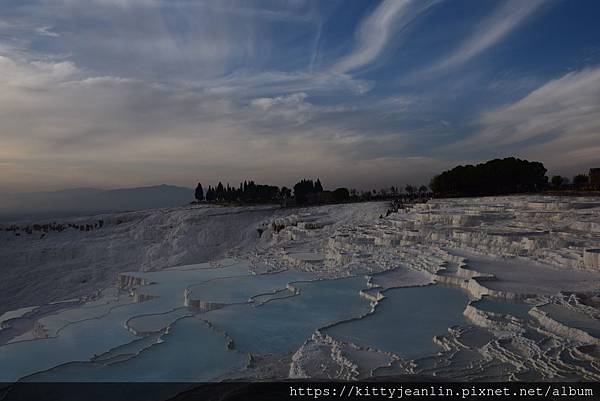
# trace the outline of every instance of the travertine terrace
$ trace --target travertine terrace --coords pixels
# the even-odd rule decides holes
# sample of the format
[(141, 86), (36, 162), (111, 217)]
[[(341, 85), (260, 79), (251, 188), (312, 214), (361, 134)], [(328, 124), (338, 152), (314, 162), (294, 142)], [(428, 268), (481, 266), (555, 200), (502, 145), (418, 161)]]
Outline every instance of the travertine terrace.
[[(600, 380), (600, 270), (597, 263), (600, 245), (600, 200), (591, 198), (559, 198), (532, 196), (511, 196), (462, 199), (437, 199), (405, 206), (386, 216), (387, 203), (370, 203), (278, 210), (250, 228), (257, 234), (253, 246), (231, 247), (226, 259), (142, 272), (120, 272), (116, 286), (89, 297), (14, 311), (2, 319), (0, 366), (19, 360), (19, 369), (1, 370), (4, 379), (59, 380), (76, 375), (85, 380), (187, 380), (256, 379), (290, 377), (361, 379), (376, 376), (415, 374), (460, 380)], [(197, 359), (183, 358), (177, 369), (157, 369), (149, 374), (147, 364), (160, 364), (165, 355), (181, 355), (193, 344)], [(101, 340), (76, 342), (79, 336), (103, 334)], [(43, 341), (64, 352), (60, 355), (52, 354)], [(26, 358), (33, 346), (39, 356)]]

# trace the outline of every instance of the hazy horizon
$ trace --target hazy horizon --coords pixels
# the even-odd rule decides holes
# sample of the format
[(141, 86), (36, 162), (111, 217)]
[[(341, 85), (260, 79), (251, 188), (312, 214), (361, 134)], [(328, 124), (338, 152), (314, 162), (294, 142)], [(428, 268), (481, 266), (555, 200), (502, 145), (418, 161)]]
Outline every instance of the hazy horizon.
[(0, 193), (19, 193), (78, 188), (127, 188), (165, 184), (192, 187), (199, 181), (206, 186), (220, 181), (237, 185), (243, 179), (290, 187), (301, 178), (320, 178), (325, 186), (365, 189), (428, 183), (431, 176), (456, 165), (512, 156), (543, 162), (550, 172), (570, 177), (600, 165), (600, 29), (596, 21), (600, 4), (592, 0), (495, 0), (483, 2), (450, 0), (389, 0), (362, 2), (294, 0), (288, 1), (93, 0), (85, 4), (70, 0), (9, 0), (3, 3), (0, 25)]

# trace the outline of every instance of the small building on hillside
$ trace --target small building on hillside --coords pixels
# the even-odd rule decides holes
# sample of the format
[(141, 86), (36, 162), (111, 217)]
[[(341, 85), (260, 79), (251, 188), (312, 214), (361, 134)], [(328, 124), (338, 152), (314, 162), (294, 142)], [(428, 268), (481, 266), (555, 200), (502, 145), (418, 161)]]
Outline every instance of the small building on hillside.
[(591, 168), (589, 172), (589, 183), (592, 188), (600, 189), (600, 168)]

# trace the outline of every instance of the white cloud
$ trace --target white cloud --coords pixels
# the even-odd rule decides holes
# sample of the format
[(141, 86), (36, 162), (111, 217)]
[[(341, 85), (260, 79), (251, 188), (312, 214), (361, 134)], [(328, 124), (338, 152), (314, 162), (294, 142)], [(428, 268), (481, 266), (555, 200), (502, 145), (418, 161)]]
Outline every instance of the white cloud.
[(263, 116), (270, 119), (276, 118), (294, 122), (297, 124), (305, 123), (309, 119), (314, 110), (313, 104), (305, 101), (308, 95), (303, 92), (280, 96), (257, 98), (250, 101), (250, 106), (259, 110), (264, 113)]
[(353, 51), (333, 66), (332, 70), (338, 73), (345, 73), (364, 66), (376, 60), (384, 51), (386, 47), (395, 34), (406, 28), (409, 23), (416, 17), (437, 2), (428, 0), (384, 0), (369, 16), (362, 21), (356, 35), (356, 45)]
[(35, 29), (35, 31), (38, 35), (52, 37), (57, 37), (61, 36), (57, 33), (52, 31), (52, 27), (46, 26), (42, 26), (44, 27), (39, 27)]
[(15, 59), (0, 55), (0, 84), (7, 87), (31, 87), (31, 88), (43, 86), (50, 82), (63, 81), (77, 76), (79, 71), (75, 65), (68, 61), (55, 62), (43, 61), (35, 61), (29, 62), (23, 59)]
[(292, 94), (285, 96), (279, 96), (271, 98), (259, 98), (252, 100), (250, 104), (255, 107), (257, 107), (265, 111), (272, 109), (274, 107), (282, 106), (283, 107), (293, 107), (298, 106), (304, 104), (304, 100), (307, 98), (307, 94), (303, 92)]

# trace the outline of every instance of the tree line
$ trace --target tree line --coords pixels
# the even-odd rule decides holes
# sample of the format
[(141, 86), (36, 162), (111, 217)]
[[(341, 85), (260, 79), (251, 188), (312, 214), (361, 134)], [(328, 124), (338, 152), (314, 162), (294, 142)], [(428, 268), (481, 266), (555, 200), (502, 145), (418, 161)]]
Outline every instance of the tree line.
[(241, 182), (238, 187), (233, 187), (228, 183), (224, 185), (220, 181), (216, 186), (211, 185), (205, 190), (201, 183), (196, 184), (195, 195), (196, 202), (223, 203), (281, 203), (287, 205), (309, 205), (379, 200), (402, 199), (416, 199), (428, 196), (430, 190), (425, 186), (406, 185), (404, 189), (393, 186), (386, 188), (360, 191), (341, 187), (331, 190), (325, 190), (319, 178), (315, 179), (301, 179), (291, 188), (284, 186), (280, 188), (272, 185), (256, 184), (253, 180)]
[(591, 187), (590, 176), (586, 174), (577, 174), (570, 181), (568, 177), (557, 175), (555, 175), (550, 179), (551, 189), (558, 190), (568, 190), (573, 189), (577, 190), (596, 189)]
[(275, 201), (290, 196), (291, 191), (285, 187), (279, 188), (276, 186), (257, 184), (253, 181), (245, 181), (237, 187), (232, 187), (228, 182), (225, 187), (220, 181), (215, 187), (209, 186), (205, 193), (200, 182), (195, 189), (195, 197), (196, 201), (218, 202), (233, 202), (256, 203), (262, 203), (271, 201)]
[[(215, 186), (209, 186), (205, 193), (201, 183), (196, 187), (195, 194), (196, 201), (233, 203), (278, 203), (303, 205), (380, 200), (419, 201), (430, 197), (479, 196), (501, 195), (538, 192), (550, 189), (575, 189), (582, 190), (598, 188), (599, 169), (592, 169), (589, 174), (578, 174), (573, 177), (571, 185), (568, 178), (556, 175), (549, 180), (546, 174), (547, 170), (541, 162), (508, 157), (503, 159), (495, 159), (474, 165), (460, 165), (433, 177), (430, 182), (429, 188), (423, 184), (419, 187), (408, 184), (403, 188), (392, 186), (387, 188), (359, 191), (342, 187), (331, 190), (325, 190), (320, 180), (302, 179), (291, 188), (257, 184), (253, 180), (241, 182), (239, 187), (233, 187), (228, 184), (224, 185), (220, 182)], [(596, 177), (592, 180), (592, 170)]]

